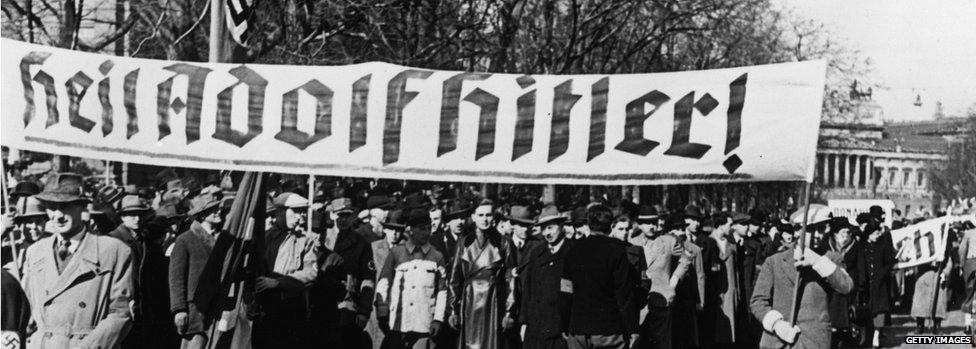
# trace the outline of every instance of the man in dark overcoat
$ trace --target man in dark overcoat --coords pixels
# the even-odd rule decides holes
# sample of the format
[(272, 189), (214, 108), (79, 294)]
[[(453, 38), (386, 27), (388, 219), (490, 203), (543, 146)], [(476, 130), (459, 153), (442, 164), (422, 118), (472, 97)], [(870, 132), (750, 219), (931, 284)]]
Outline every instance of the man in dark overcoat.
[(531, 349), (555, 349), (568, 347), (560, 329), (562, 321), (559, 299), (559, 286), (566, 254), (573, 242), (566, 239), (562, 231), (568, 217), (550, 215), (541, 217), (539, 224), (542, 228), (542, 234), (546, 242), (533, 248), (531, 254), (527, 259), (525, 269), (520, 275), (522, 286), (519, 322), (525, 325), (525, 340), (522, 348)]

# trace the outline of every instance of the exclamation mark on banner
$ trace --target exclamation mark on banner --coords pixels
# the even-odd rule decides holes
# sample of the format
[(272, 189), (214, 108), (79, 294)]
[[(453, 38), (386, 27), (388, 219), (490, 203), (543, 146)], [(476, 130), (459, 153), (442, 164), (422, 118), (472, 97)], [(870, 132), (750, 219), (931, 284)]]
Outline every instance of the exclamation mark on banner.
[[(745, 98), (747, 78), (748, 74), (744, 73), (730, 84), (730, 95), (729, 99), (730, 103), (727, 113), (727, 133), (725, 150), (725, 154), (728, 155), (740, 145), (741, 129), (741, 116)], [(735, 172), (741, 166), (743, 162), (737, 155), (733, 154), (726, 159), (723, 164), (730, 174)]]

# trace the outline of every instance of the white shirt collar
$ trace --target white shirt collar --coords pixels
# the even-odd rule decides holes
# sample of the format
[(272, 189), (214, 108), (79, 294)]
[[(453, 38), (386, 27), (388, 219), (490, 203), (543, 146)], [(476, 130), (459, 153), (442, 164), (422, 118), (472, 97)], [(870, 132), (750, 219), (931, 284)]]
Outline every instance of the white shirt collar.
[[(87, 229), (83, 229), (82, 231), (76, 234), (69, 238), (70, 245), (68, 246), (68, 250), (70, 254), (74, 254), (79, 247), (82, 240), (86, 234)], [(55, 248), (57, 248), (64, 239), (63, 235), (59, 234), (55, 234)]]

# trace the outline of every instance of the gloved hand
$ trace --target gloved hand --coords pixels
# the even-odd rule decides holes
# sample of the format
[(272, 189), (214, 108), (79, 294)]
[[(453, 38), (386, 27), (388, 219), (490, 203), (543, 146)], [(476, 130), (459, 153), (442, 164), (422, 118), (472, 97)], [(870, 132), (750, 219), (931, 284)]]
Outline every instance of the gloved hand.
[(799, 248), (794, 249), (794, 258), (796, 267), (806, 266), (808, 267), (813, 265), (817, 262), (823, 257), (815, 252), (808, 247), (801, 253)]
[(456, 314), (451, 314), (449, 317), (448, 322), (451, 327), (455, 329), (459, 329), (460, 324), (460, 320)]
[(515, 323), (514, 319), (511, 319), (513, 318), (505, 316), (502, 321), (502, 326), (505, 331), (512, 329), (514, 327)]
[(185, 312), (179, 312), (174, 315), (174, 324), (176, 328), (180, 333), (184, 333), (188, 324), (188, 314)]
[(430, 336), (433, 337), (437, 337), (441, 330), (442, 324), (440, 321), (431, 321), (430, 328)]
[(796, 340), (801, 331), (799, 327), (794, 325), (792, 327), (787, 321), (779, 320), (773, 327), (773, 331), (776, 335), (780, 339), (792, 345)]

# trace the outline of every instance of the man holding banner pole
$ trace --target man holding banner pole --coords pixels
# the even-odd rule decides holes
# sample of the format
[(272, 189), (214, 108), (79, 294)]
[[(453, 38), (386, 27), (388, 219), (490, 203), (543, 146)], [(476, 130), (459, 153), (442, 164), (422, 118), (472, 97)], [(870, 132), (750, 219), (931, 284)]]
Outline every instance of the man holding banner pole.
[[(751, 312), (762, 324), (764, 331), (760, 344), (760, 348), (781, 348), (787, 344), (797, 348), (829, 348), (831, 332), (828, 312), (827, 299), (833, 293), (847, 294), (853, 287), (852, 279), (843, 268), (837, 266), (840, 256), (833, 252), (821, 255), (807, 246), (808, 235), (803, 233), (796, 248), (778, 253), (766, 259), (761, 268), (750, 303)], [(816, 209), (803, 208), (792, 216), (802, 215), (802, 219), (810, 224), (810, 229), (822, 229), (829, 220), (829, 213), (825, 206), (817, 205)], [(808, 214), (801, 213), (808, 210)]]

